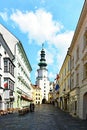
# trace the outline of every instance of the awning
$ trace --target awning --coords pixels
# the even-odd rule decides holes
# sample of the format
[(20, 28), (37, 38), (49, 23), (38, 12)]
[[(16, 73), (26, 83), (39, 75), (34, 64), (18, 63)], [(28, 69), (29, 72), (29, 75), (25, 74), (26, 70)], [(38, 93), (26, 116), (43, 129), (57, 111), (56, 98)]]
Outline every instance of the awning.
[(32, 101), (32, 98), (29, 97), (25, 95), (21, 95), (21, 99), (23, 99), (27, 101)]

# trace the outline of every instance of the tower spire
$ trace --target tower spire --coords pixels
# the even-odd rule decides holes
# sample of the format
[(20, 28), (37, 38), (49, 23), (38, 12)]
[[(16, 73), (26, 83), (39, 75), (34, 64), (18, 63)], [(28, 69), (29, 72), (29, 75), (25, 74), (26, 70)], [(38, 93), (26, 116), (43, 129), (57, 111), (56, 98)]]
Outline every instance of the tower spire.
[(42, 43), (42, 48), (40, 56), (41, 56), (40, 61), (38, 65), (41, 67), (39, 68), (46, 68), (47, 65), (45, 57), (45, 56), (44, 43)]
[(44, 47), (44, 43), (42, 43), (42, 50)]

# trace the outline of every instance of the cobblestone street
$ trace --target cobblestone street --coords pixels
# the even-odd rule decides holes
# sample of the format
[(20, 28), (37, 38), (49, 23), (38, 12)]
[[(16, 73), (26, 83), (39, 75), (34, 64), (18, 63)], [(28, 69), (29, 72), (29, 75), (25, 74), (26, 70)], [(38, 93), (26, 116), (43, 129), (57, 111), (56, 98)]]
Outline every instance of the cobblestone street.
[(71, 117), (69, 114), (64, 112), (57, 108), (52, 105), (44, 105), (46, 104), (37, 106), (36, 105), (35, 112), (30, 113), (26, 114), (23, 116), (19, 116), (18, 113), (10, 114), (4, 116), (0, 116), (0, 130), (87, 130), (87, 120), (83, 121), (82, 120)]

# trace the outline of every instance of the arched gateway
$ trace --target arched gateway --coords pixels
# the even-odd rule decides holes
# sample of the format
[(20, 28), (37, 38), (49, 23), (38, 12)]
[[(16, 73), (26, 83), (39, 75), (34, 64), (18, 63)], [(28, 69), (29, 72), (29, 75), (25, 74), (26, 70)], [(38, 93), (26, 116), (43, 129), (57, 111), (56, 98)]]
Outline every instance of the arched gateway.
[(42, 99), (42, 104), (45, 104), (46, 103), (46, 99), (44, 99), (46, 98)]

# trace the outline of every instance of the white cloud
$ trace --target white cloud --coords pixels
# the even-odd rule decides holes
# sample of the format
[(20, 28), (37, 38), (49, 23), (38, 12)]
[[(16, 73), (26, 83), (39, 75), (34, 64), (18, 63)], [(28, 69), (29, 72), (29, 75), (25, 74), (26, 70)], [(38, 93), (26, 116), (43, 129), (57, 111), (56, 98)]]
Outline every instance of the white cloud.
[(53, 35), (55, 38), (56, 34), (56, 33), (60, 32), (60, 31), (63, 27), (63, 25), (53, 20), (52, 15), (51, 13), (44, 11), (46, 10), (40, 9), (38, 10), (35, 11), (37, 12), (28, 12), (22, 13), (21, 11), (17, 10), (15, 10), (17, 11), (13, 13), (10, 18), (17, 24), (22, 31), (22, 32), (26, 33), (27, 32), (29, 36), (29, 39), (37, 41), (39, 43), (41, 43), (45, 41), (50, 41), (51, 38), (52, 40)]
[[(11, 14), (10, 19), (14, 21), (19, 27), (21, 31), (28, 34), (29, 41), (35, 40), (36, 43), (41, 44), (45, 41), (48, 41), (46, 42), (50, 44), (48, 45), (53, 45), (59, 50), (61, 50), (62, 55), (64, 55), (71, 42), (74, 32), (72, 31), (66, 31), (62, 33), (61, 32), (62, 29), (64, 28), (62, 24), (58, 22), (53, 20), (53, 17), (51, 13), (50, 12), (46, 12), (46, 11), (42, 9), (38, 9), (38, 10), (35, 11), (37, 12), (31, 12), (25, 11), (27, 12), (22, 12), (19, 10), (17, 10)], [(51, 53), (49, 52), (56, 52), (49, 49), (48, 57), (52, 57), (50, 58), (48, 58), (48, 63), (52, 63), (53, 58)], [(5, 20), (8, 20), (8, 16), (6, 12), (0, 12), (1, 17)]]
[(46, 50), (46, 61), (48, 65), (53, 64), (54, 60), (54, 56), (52, 52), (51, 53), (51, 49), (50, 51)]
[[(15, 12), (10, 16), (11, 20), (13, 20), (19, 27), (22, 32), (27, 33), (30, 41), (34, 40), (37, 42), (35, 43), (41, 44), (46, 41), (50, 44), (55, 46), (57, 48), (61, 49), (63, 48), (64, 52), (69, 46), (70, 45), (73, 35), (74, 32), (72, 31), (66, 31), (62, 33), (61, 32), (62, 29), (64, 28), (62, 24), (58, 22), (53, 20), (52, 14), (50, 12), (46, 12), (46, 11), (42, 9), (38, 9), (38, 10), (35, 11), (37, 12), (27, 12), (29, 11), (25, 12), (25, 13), (18, 10), (15, 11), (17, 12)], [(65, 47), (65, 50), (64, 49)]]
[(0, 12), (0, 15), (4, 21), (8, 21), (8, 16), (7, 12)]
[(64, 48), (69, 47), (70, 44), (74, 33), (73, 31), (67, 31), (63, 33), (61, 33), (59, 34), (54, 37), (52, 37), (51, 42), (54, 43), (57, 48), (61, 48), (64, 47), (62, 48), (66, 47)]

